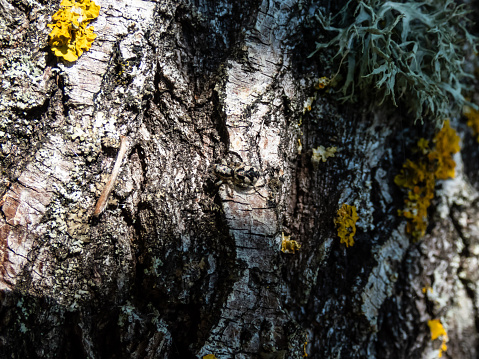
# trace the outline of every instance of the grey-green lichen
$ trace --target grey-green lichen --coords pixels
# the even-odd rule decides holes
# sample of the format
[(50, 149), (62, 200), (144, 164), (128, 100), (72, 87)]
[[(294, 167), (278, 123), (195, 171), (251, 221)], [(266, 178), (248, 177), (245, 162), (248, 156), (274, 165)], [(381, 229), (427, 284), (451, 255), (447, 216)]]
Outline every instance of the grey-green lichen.
[(464, 5), (458, 5), (452, 0), (409, 1), (399, 2), (376, 0), (350, 0), (334, 18), (328, 18), (320, 10), (315, 14), (323, 29), (337, 34), (329, 41), (317, 43), (315, 53), (322, 49), (329, 48), (338, 49), (333, 61), (339, 63), (338, 73), (345, 69), (345, 78), (337, 92), (341, 92), (344, 100), (355, 100), (358, 92), (373, 92), (379, 103), (389, 98), (395, 105), (398, 99), (406, 106), (416, 119), (430, 118), (440, 124), (443, 119), (450, 116), (451, 112), (461, 108), (464, 103), (464, 81), (469, 75), (463, 70), (464, 50), (472, 47), (475, 39), (466, 29), (468, 12)]
[(158, 277), (159, 277), (161, 272), (160, 269), (164, 264), (162, 260), (154, 256), (151, 259), (151, 267), (147, 268), (144, 269), (144, 273), (147, 275), (152, 275)]
[(131, 323), (134, 321), (141, 321), (141, 317), (140, 316), (138, 312), (137, 314), (137, 308), (130, 303), (130, 301), (126, 301), (124, 305), (120, 307), (120, 312), (118, 318), (118, 326), (120, 327), (124, 327), (127, 323)]
[(28, 311), (28, 307), (24, 305), (24, 301), (23, 298), (20, 298), (17, 303), (17, 307), (19, 311), (17, 312), (18, 316), (16, 318), (16, 324), (18, 328), (18, 329), (21, 333), (25, 333), (29, 330), (23, 321), (28, 322), (29, 316), (32, 313)]

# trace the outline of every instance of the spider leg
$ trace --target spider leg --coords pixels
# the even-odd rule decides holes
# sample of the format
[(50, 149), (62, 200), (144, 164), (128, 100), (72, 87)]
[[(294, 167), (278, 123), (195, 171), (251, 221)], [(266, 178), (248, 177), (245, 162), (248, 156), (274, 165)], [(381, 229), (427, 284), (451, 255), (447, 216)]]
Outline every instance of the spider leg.
[(257, 188), (261, 188), (265, 186), (265, 184), (264, 184), (260, 186), (254, 185), (256, 186), (252, 186), (252, 188), (256, 194), (257, 194), (264, 199), (267, 199), (267, 197), (266, 197), (262, 194), (259, 192)]
[[(225, 184), (227, 185), (226, 189), (226, 193), (227, 193), (229, 197), (233, 197), (234, 195), (234, 184), (230, 181), (229, 181)], [(230, 192), (228, 194), (228, 188)]]
[(237, 152), (230, 150), (229, 153), (237, 157), (238, 160), (239, 158), (239, 163), (243, 163), (244, 162), (241, 156)]

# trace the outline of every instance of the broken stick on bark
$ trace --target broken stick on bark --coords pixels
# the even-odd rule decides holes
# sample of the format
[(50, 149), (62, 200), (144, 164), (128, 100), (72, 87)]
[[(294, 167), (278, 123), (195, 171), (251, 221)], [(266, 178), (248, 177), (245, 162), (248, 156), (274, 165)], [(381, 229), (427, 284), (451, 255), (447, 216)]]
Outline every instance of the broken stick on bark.
[(121, 164), (126, 152), (127, 146), (127, 136), (120, 136), (121, 141), (119, 150), (117, 158), (112, 172), (108, 181), (105, 186), (97, 203), (94, 211), (93, 216), (98, 217), (105, 209), (107, 205), (109, 196), (113, 188), (120, 170)]

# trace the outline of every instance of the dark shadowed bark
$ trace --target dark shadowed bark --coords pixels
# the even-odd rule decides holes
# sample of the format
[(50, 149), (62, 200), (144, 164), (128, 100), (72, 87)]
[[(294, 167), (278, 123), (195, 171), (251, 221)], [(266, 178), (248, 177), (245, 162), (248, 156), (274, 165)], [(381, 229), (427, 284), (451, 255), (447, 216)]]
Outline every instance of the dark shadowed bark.
[[(396, 213), (403, 208), (404, 194), (393, 181), (420, 136), (431, 139), (435, 128), (429, 123), (414, 125), (404, 106), (341, 103), (326, 90), (314, 90), (318, 77), (332, 75), (338, 64), (308, 58), (321, 31), (311, 16), (320, 4), (327, 11), (336, 12), (341, 6), (307, 1), (183, 1), (99, 0), (100, 15), (93, 23), (97, 37), (91, 49), (73, 63), (64, 63), (53, 55), (48, 47), (49, 22), (59, 3), (39, 0), (0, 0), (0, 172), (0, 357), (15, 358), (201, 358), (212, 353), (218, 358), (315, 358), (437, 358), (441, 340), (432, 340), (427, 320), (440, 319), (449, 337), (446, 358), (477, 358), (479, 294), (479, 185), (478, 164), (479, 145), (461, 117), (450, 119), (462, 140), (462, 151), (454, 156), (457, 178), (440, 182), (429, 213), (429, 227), (424, 239), (414, 244), (406, 232), (406, 221)], [(354, 247), (341, 245), (333, 219), (343, 203), (356, 206), (359, 217)], [(95, 207), (117, 159), (121, 135), (126, 137), (127, 147), (117, 180), (104, 211), (94, 217)], [(312, 161), (313, 150), (320, 146), (338, 148), (338, 153), (324, 161)], [(288, 237), (302, 246), (292, 254), (281, 251), (282, 240)], [(217, 169), (235, 170), (231, 180)], [(248, 181), (256, 170), (260, 175), (255, 184)]]

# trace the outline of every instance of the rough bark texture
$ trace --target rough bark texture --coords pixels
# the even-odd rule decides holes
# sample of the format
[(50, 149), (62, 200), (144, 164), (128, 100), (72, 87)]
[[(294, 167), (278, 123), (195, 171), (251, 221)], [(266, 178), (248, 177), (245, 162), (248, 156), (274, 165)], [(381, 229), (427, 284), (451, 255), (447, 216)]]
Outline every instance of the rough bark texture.
[[(307, 353), (314, 358), (437, 358), (440, 340), (431, 341), (427, 320), (440, 317), (449, 335), (447, 358), (476, 358), (478, 354), (479, 292), (479, 187), (478, 164), (479, 147), (461, 118), (452, 121), (462, 138), (462, 152), (455, 155), (457, 178), (441, 183), (431, 212), (429, 233), (418, 243), (412, 243), (405, 232), (405, 222), (396, 215), (404, 196), (392, 181), (419, 135), (432, 130), (412, 125), (405, 112), (386, 106), (380, 109), (339, 103), (324, 91), (314, 103), (312, 111), (304, 114), (304, 101), (314, 93), (314, 79), (328, 72), (306, 56), (313, 50), (317, 29), (305, 26), (314, 6), (308, 1), (182, 1), (100, 0), (100, 17), (93, 23), (98, 36), (91, 50), (70, 65), (54, 58), (47, 45), (48, 24), (58, 2), (28, 0), (0, 0), (1, 77), (0, 112), (0, 356), (12, 358), (201, 358), (209, 353), (221, 358), (301, 358)], [(211, 168), (223, 161), (257, 167), (262, 175), (254, 187), (243, 188), (227, 181), (219, 186)], [(342, 202), (357, 206), (360, 218), (353, 248), (340, 245), (333, 221)], [(98, 218), (92, 214), (115, 162), (121, 135), (128, 138), (128, 149), (108, 206)], [(336, 156), (313, 167), (310, 150), (320, 145), (340, 148)], [(283, 233), (303, 245), (294, 255), (280, 251)]]

